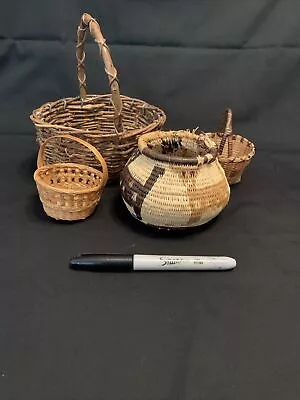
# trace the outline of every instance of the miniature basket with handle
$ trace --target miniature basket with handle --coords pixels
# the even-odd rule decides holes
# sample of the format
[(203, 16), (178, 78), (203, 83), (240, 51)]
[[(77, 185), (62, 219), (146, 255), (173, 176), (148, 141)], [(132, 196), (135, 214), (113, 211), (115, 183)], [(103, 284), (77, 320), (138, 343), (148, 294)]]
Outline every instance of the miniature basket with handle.
[[(46, 214), (54, 219), (72, 221), (85, 219), (93, 213), (100, 200), (103, 189), (107, 183), (108, 175), (106, 163), (104, 159), (95, 147), (79, 138), (73, 137), (70, 135), (55, 135), (47, 139), (41, 144), (38, 155), (37, 168), (34, 174), (34, 179), (36, 183), (40, 199)], [(82, 151), (83, 147), (91, 153), (89, 158), (93, 157), (98, 164), (97, 169), (82, 164)], [(59, 146), (61, 153), (52, 157), (53, 151)], [(64, 162), (57, 162), (57, 160), (64, 160)]]
[[(77, 44), (76, 49), (77, 67), (80, 96), (62, 99), (44, 104), (32, 112), (30, 117), (36, 129), (37, 140), (39, 144), (52, 135), (67, 133), (80, 138), (90, 143), (99, 150), (105, 159), (108, 167), (109, 178), (117, 177), (137, 145), (137, 139), (140, 134), (159, 129), (164, 125), (166, 118), (164, 111), (157, 107), (149, 104), (142, 100), (120, 95), (120, 90), (117, 72), (112, 60), (109, 48), (98, 23), (91, 15), (84, 13), (81, 18), (80, 24), (77, 31)], [(97, 44), (103, 60), (110, 87), (111, 93), (103, 95), (87, 95), (85, 67), (84, 65), (85, 59), (84, 45), (88, 29)], [(86, 151), (86, 164), (92, 167), (96, 165), (91, 163), (88, 151)]]
[(240, 182), (242, 175), (246, 168), (250, 163), (255, 154), (255, 145), (249, 140), (238, 134), (233, 133), (232, 124), (232, 109), (227, 109), (225, 113), (225, 127), (223, 132), (213, 132), (205, 133), (217, 144), (218, 150), (218, 158), (225, 172), (229, 184), (235, 184)]

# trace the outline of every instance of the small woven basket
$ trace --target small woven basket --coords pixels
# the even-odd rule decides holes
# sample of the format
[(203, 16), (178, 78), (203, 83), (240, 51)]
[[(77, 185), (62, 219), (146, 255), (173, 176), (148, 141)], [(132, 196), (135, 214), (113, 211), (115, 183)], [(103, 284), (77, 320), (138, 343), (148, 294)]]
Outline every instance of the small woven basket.
[[(78, 77), (80, 93), (79, 97), (62, 99), (44, 104), (32, 112), (30, 118), (35, 126), (38, 144), (43, 143), (48, 137), (59, 134), (70, 134), (80, 138), (90, 143), (98, 149), (106, 160), (110, 179), (117, 177), (128, 159), (137, 145), (137, 138), (140, 134), (159, 129), (164, 125), (166, 118), (164, 111), (157, 107), (149, 104), (142, 100), (120, 95), (120, 90), (117, 72), (112, 60), (109, 48), (97, 22), (91, 15), (84, 13), (81, 18), (80, 24), (77, 31), (77, 41), (76, 52)], [(111, 94), (99, 95), (87, 95), (86, 77), (84, 64), (85, 59), (84, 45), (88, 29), (99, 47), (100, 55), (102, 56), (111, 91)], [(93, 167), (95, 166), (89, 158), (89, 152), (87, 149), (85, 164)]]
[(218, 158), (225, 172), (228, 182), (231, 185), (241, 182), (242, 175), (246, 168), (250, 163), (255, 154), (255, 146), (252, 142), (240, 135), (233, 133), (232, 124), (232, 109), (227, 109), (225, 113), (225, 127), (224, 132), (213, 132), (205, 133), (217, 144), (218, 150)]
[(163, 131), (153, 132), (140, 136), (138, 143), (138, 149), (129, 160), (122, 172), (120, 181), (121, 195), (126, 206), (132, 216), (145, 224), (162, 229), (181, 229), (198, 226), (206, 223), (217, 216), (228, 204), (230, 196), (230, 188), (223, 169), (217, 158), (217, 145), (204, 134), (198, 134), (185, 130), (177, 131)]
[[(40, 147), (38, 155), (37, 166), (38, 167), (34, 174), (34, 179), (36, 183), (40, 199), (47, 215), (57, 220), (64, 220), (68, 221), (81, 220), (86, 218), (92, 214), (100, 200), (103, 189), (106, 184), (108, 177), (106, 162), (98, 151), (90, 144), (78, 138), (67, 135), (57, 135), (47, 139)], [(77, 153), (79, 147), (88, 149), (98, 163), (98, 169), (81, 164), (82, 158), (82, 153)], [(64, 149), (63, 154), (53, 153), (57, 148)], [(60, 160), (64, 158), (67, 161), (73, 162), (56, 162), (56, 159)], [(60, 142), (59, 146), (56, 145)]]

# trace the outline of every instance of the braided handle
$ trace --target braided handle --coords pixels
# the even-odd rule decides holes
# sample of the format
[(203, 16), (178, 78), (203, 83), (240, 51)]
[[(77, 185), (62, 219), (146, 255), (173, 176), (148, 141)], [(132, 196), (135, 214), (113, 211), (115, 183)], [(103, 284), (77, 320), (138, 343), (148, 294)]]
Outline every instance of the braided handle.
[[(219, 154), (220, 156), (223, 152), (225, 145), (226, 141), (231, 134), (232, 136), (233, 131), (232, 124), (232, 118), (233, 120), (232, 113), (232, 108), (231, 110), (230, 108), (225, 111), (225, 126), (221, 141), (219, 147)], [(228, 140), (228, 156), (230, 157), (232, 153), (232, 145), (231, 141)]]
[(46, 147), (49, 142), (54, 139), (61, 138), (68, 139), (77, 142), (86, 147), (93, 153), (95, 157), (99, 162), (102, 168), (103, 178), (103, 184), (104, 186), (107, 182), (108, 178), (108, 170), (107, 165), (105, 160), (97, 149), (89, 143), (79, 138), (66, 134), (65, 135), (61, 134), (62, 135), (56, 135), (48, 137), (40, 146), (37, 159), (37, 166), (38, 168), (42, 167), (46, 165), (45, 160), (45, 153)]
[(85, 68), (84, 64), (85, 60), (85, 56), (84, 45), (88, 28), (90, 33), (99, 47), (100, 55), (103, 59), (105, 67), (105, 71), (108, 77), (112, 97), (112, 101), (115, 112), (114, 117), (114, 122), (117, 132), (123, 132), (122, 119), (122, 102), (120, 94), (120, 89), (117, 75), (117, 71), (113, 63), (108, 45), (106, 43), (106, 39), (104, 38), (98, 23), (91, 15), (84, 13), (81, 18), (80, 24), (77, 30), (77, 43), (76, 47), (77, 69), (80, 93), (81, 100), (84, 100), (87, 95), (87, 88)]

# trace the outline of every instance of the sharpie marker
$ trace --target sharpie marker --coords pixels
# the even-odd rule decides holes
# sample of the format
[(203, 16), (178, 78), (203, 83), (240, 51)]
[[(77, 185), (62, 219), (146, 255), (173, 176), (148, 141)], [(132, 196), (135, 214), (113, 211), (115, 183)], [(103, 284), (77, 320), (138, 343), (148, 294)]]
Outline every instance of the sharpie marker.
[(236, 260), (230, 257), (220, 256), (185, 256), (163, 255), (140, 255), (136, 254), (132, 255), (120, 254), (83, 254), (71, 259), (69, 264), (72, 269), (77, 270), (97, 272), (121, 272), (144, 271), (205, 271), (209, 270), (214, 271), (231, 270), (236, 267)]

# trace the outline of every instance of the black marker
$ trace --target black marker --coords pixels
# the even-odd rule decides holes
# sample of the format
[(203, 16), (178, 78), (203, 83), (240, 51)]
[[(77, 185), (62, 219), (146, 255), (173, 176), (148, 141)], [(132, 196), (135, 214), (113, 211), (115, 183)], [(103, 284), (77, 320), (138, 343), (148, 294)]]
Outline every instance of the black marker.
[(199, 271), (210, 270), (215, 271), (230, 270), (236, 267), (236, 260), (232, 258), (223, 256), (182, 256), (160, 255), (144, 255), (108, 254), (83, 254), (70, 259), (70, 268), (77, 270), (99, 272), (121, 272), (144, 271)]

